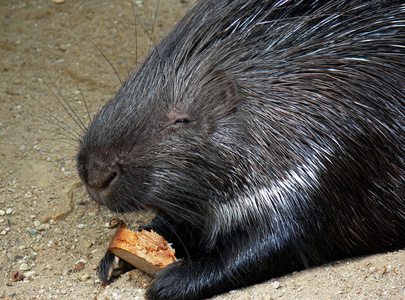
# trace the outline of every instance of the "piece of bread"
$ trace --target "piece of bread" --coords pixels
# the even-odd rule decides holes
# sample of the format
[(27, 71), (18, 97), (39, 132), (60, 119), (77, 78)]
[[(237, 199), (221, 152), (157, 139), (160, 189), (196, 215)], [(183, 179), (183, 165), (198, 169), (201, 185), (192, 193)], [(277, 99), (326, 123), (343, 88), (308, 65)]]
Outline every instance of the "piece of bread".
[(136, 232), (120, 226), (117, 230), (107, 249), (120, 258), (137, 268), (151, 275), (155, 274), (159, 270), (176, 261), (175, 252), (163, 237), (159, 235), (152, 230), (150, 232), (145, 230), (138, 232)]

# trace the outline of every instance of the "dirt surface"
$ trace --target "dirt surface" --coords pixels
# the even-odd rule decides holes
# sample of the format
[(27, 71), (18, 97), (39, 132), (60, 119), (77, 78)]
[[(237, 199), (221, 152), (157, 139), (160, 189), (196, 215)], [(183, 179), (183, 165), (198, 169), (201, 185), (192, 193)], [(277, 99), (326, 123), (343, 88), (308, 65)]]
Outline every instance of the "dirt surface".
[[(151, 278), (136, 270), (126, 273), (106, 289), (100, 287), (96, 267), (115, 230), (104, 226), (113, 215), (87, 201), (85, 193), (79, 182), (75, 168), (75, 155), (82, 125), (75, 123), (57, 99), (67, 101), (83, 124), (88, 124), (89, 120), (83, 100), (84, 95), (91, 115), (95, 114), (101, 105), (117, 91), (120, 81), (104, 56), (113, 64), (121, 78), (125, 79), (129, 70), (148, 52), (151, 36), (155, 39), (168, 30), (176, 20), (182, 16), (192, 1), (161, 0), (154, 35), (151, 30), (156, 9), (156, 1), (125, 1), (121, 0), (101, 1), (77, 1), (67, 0), (62, 4), (55, 4), (53, 0), (24, 1), (0, 1), (0, 218), (0, 299), (141, 299)], [(390, 253), (339, 262), (275, 279), (265, 283), (216, 297), (222, 299), (405, 299), (405, 251)], [(135, 214), (126, 217), (133, 226), (145, 223), (145, 219)], [(138, 25), (135, 34), (134, 19)]]

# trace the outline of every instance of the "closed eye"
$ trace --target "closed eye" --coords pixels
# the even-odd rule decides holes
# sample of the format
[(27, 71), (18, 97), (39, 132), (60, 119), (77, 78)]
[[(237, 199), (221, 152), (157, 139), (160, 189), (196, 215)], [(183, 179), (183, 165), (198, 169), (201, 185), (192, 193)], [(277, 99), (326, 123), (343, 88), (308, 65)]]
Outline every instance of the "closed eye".
[(170, 127), (178, 129), (185, 128), (191, 125), (195, 122), (195, 120), (190, 118), (184, 117), (179, 117), (179, 118), (171, 120), (170, 122), (165, 125), (162, 129), (164, 130), (170, 128)]
[(174, 123), (175, 124), (181, 124), (185, 125), (190, 123), (193, 122), (189, 119), (185, 118), (179, 118), (181, 119), (177, 119)]

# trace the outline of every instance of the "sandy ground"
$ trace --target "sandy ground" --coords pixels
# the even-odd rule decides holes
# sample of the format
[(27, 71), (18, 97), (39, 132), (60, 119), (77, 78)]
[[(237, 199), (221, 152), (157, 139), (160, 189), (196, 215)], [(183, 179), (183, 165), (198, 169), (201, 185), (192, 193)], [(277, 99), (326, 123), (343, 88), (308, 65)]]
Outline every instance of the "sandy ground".
[[(106, 289), (101, 288), (95, 268), (115, 230), (104, 226), (112, 215), (88, 202), (75, 171), (75, 154), (81, 130), (56, 99), (66, 99), (80, 120), (86, 125), (89, 121), (82, 94), (87, 101), (91, 116), (118, 89), (120, 82), (107, 61), (98, 51), (99, 47), (123, 79), (133, 67), (148, 51), (156, 1), (134, 1), (134, 9), (129, 0), (93, 1), (66, 0), (64, 4), (56, 4), (49, 0), (0, 0), (0, 233), (0, 299), (142, 299), (145, 288), (150, 281), (149, 277), (136, 270), (126, 273)], [(384, 254), (337, 262), (317, 268), (284, 276), (259, 285), (221, 295), (215, 299), (405, 299), (405, 251)], [(168, 30), (191, 4), (187, 1), (173, 0), (162, 0), (156, 23), (156, 37)], [(145, 222), (140, 216), (132, 215), (126, 219), (135, 225)], [(12, 280), (17, 271), (26, 278), (19, 281)], [(134, 29), (134, 11), (137, 17), (138, 33)]]

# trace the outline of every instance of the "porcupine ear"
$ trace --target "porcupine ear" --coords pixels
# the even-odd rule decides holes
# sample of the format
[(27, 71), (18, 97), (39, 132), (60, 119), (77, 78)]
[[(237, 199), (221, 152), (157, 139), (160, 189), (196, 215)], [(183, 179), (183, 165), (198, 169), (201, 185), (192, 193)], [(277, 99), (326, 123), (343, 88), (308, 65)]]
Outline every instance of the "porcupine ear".
[(206, 78), (208, 78), (204, 89), (206, 92), (205, 94), (211, 95), (208, 105), (210, 106), (212, 112), (219, 117), (227, 115), (235, 111), (238, 97), (238, 91), (236, 83), (222, 70), (218, 69), (212, 69), (207, 72)]

